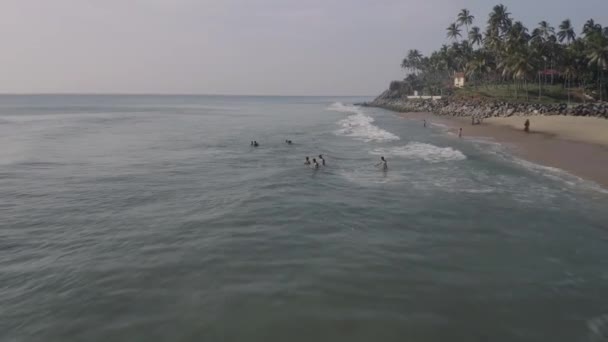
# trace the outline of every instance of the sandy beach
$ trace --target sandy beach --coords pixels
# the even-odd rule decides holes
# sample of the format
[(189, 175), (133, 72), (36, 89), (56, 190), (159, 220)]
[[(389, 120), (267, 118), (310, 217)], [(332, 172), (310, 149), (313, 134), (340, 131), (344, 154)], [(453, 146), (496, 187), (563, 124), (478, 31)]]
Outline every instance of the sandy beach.
[[(462, 118), (439, 116), (428, 113), (402, 113), (401, 116), (407, 119), (424, 120), (431, 123), (438, 123), (448, 126), (453, 132), (463, 127), (463, 138), (478, 137), (490, 138), (505, 145), (517, 156), (530, 161), (544, 165), (561, 169), (585, 179), (593, 181), (608, 189), (608, 120), (595, 118), (564, 116), (545, 116), (492, 118), (484, 120), (481, 125), (471, 125), (470, 118)], [(530, 120), (530, 133), (523, 132), (523, 126), (526, 119)]]

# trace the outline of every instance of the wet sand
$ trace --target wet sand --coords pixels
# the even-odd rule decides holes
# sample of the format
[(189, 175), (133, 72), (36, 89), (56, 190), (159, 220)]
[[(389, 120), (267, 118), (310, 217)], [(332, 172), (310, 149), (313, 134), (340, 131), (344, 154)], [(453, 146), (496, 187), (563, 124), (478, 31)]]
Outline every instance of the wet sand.
[(582, 117), (540, 116), (528, 117), (531, 122), (529, 134), (523, 131), (523, 124), (527, 117), (496, 118), (487, 119), (480, 125), (471, 125), (470, 118), (462, 118), (438, 116), (430, 113), (401, 113), (402, 118), (417, 120), (427, 120), (427, 123), (438, 123), (448, 126), (451, 131), (457, 133), (459, 128), (463, 128), (463, 139), (484, 137), (489, 138), (504, 145), (517, 156), (532, 162), (561, 169), (585, 179), (592, 180), (608, 190), (608, 120)]

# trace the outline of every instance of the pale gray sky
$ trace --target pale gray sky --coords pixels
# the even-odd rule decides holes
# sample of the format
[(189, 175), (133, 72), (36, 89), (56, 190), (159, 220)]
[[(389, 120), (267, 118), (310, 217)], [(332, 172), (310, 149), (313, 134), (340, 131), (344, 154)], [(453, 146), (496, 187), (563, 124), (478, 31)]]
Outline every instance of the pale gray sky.
[[(196, 0), (0, 0), (0, 93), (74, 92), (79, 93), (173, 93), (315, 95), (374, 95), (385, 89), (390, 80), (404, 77), (398, 64), (408, 49), (417, 48), (426, 53), (445, 42), (445, 29), (462, 7), (469, 8), (476, 17), (477, 24), (484, 26), (488, 13), (499, 0)], [(571, 18), (578, 29), (590, 17), (608, 26), (608, 0), (511, 0), (503, 2), (514, 16), (531, 28), (544, 18), (556, 27), (563, 18)]]

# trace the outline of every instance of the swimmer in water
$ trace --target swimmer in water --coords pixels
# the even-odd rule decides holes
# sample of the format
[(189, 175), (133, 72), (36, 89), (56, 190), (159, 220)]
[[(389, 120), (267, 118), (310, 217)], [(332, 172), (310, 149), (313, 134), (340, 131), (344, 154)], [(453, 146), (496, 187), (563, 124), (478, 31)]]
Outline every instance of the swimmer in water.
[(304, 165), (309, 165), (311, 164), (310, 160), (308, 156), (306, 156)]
[(319, 160), (320, 160), (322, 165), (325, 166), (326, 164), (325, 160), (322, 155), (319, 155)]
[(257, 141), (254, 141), (254, 145), (252, 146), (257, 147), (259, 146), (259, 145)]
[(423, 127), (425, 127), (426, 129), (427, 124), (426, 120), (423, 120)]
[(381, 162), (375, 165), (377, 167), (381, 166), (381, 167), (383, 171), (387, 171), (388, 169), (388, 167), (386, 159), (382, 156), (381, 157)]
[(315, 158), (313, 158), (312, 166), (310, 166), (314, 169), (319, 169), (319, 165)]
[(459, 129), (458, 137), (461, 138), (462, 138), (462, 128)]

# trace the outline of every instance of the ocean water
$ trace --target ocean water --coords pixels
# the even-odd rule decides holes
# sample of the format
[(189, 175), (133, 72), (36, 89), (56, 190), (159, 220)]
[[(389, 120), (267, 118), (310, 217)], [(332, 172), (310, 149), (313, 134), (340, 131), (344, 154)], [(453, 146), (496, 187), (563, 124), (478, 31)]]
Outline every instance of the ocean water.
[[(48, 96), (0, 96), (0, 341), (548, 341), (606, 341), (608, 337), (608, 193), (596, 185), (559, 171), (516, 159), (492, 141), (457, 139), (437, 125), (424, 129), (419, 121), (402, 119), (384, 110), (351, 106), (358, 98), (166, 96)], [(305, 156), (325, 155), (328, 164), (316, 171), (303, 165)], [(385, 173), (374, 166), (384, 155), (390, 168)], [(261, 143), (257, 149), (250, 146), (252, 139)]]

